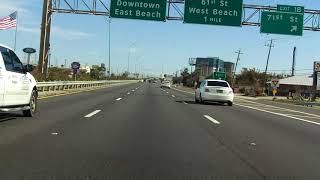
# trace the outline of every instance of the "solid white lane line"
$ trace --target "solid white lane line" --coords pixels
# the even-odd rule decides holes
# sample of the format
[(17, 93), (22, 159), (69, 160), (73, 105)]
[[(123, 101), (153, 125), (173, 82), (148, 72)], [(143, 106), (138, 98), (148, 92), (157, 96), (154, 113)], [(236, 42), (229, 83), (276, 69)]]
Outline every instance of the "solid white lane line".
[(216, 124), (220, 124), (220, 122), (211, 117), (207, 115), (205, 115), (203, 116), (212, 122)]
[(119, 101), (123, 98), (117, 98), (116, 101)]
[(255, 104), (264, 105), (266, 106), (264, 107), (272, 107), (280, 110), (284, 110), (294, 112), (303, 114), (312, 116), (316, 117), (320, 117), (319, 115), (312, 114), (300, 111), (293, 110), (285, 108), (277, 107), (278, 106), (267, 105), (260, 103), (254, 102), (247, 100), (242, 100), (245, 101), (250, 102)]
[(102, 111), (100, 110), (96, 110), (91, 113), (83, 117), (88, 118), (89, 118), (95, 115), (100, 112)]
[(281, 116), (293, 119), (300, 121), (301, 121), (317, 125), (320, 125), (320, 123), (318, 122), (316, 122), (308, 120), (302, 119), (303, 118), (294, 117), (294, 115), (289, 115), (278, 113), (265, 110), (261, 109), (248, 106), (238, 104), (234, 104), (236, 105), (244, 107), (251, 109), (268, 113)]
[(173, 98), (176, 96), (172, 95)]

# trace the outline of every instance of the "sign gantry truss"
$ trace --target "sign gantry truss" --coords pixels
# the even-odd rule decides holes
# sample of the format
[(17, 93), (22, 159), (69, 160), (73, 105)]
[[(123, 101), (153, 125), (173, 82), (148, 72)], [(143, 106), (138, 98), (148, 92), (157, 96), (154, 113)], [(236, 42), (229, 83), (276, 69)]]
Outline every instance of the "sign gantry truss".
[[(81, 14), (87, 14), (105, 16), (110, 16), (110, 9), (111, 0), (44, 0), (43, 9), (43, 15), (41, 29), (41, 35), (39, 57), (38, 70), (46, 76), (50, 47), (50, 35), (51, 19), (52, 13), (58, 13)], [(261, 15), (263, 11), (276, 11), (278, 7), (272, 6), (268, 6), (254, 5), (244, 4), (242, 12), (242, 20), (240, 24), (243, 26), (261, 26)], [(184, 16), (185, 0), (167, 0), (167, 10), (165, 19), (169, 20), (184, 21)], [(320, 10), (305, 9), (304, 12), (303, 29), (310, 31), (320, 31)]]

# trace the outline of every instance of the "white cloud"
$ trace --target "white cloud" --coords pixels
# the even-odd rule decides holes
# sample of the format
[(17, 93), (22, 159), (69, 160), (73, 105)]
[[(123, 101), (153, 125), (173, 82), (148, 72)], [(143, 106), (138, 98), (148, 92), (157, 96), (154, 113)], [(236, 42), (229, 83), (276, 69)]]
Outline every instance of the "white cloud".
[(28, 4), (28, 1), (22, 0), (0, 0), (0, 16), (6, 16), (16, 11), (18, 11), (18, 16), (32, 16), (33, 13), (30, 10), (26, 9), (26, 1)]
[(66, 29), (59, 27), (52, 27), (51, 34), (52, 37), (62, 38), (67, 40), (71, 40), (86, 39), (92, 37), (93, 35), (88, 33), (76, 30)]
[(19, 29), (17, 30), (29, 33), (33, 33), (38, 34), (40, 33), (40, 26), (39, 28), (31, 27), (21, 26), (17, 28)]
[[(69, 29), (65, 29), (60, 27), (52, 27), (51, 30), (51, 37), (59, 38), (67, 40), (73, 40), (86, 39), (92, 37), (93, 35), (88, 33), (76, 30)], [(18, 30), (23, 32), (35, 34), (40, 34), (40, 26), (39, 28), (35, 27), (21, 26), (17, 28), (19, 29)]]

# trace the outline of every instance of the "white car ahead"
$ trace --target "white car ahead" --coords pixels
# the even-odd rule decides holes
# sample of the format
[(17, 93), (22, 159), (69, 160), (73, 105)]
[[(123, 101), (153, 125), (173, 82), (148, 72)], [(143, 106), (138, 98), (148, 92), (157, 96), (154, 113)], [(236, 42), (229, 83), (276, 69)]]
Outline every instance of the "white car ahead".
[(32, 71), (32, 66), (30, 65), (23, 66), (23, 65), (13, 50), (5, 46), (0, 45), (0, 112), (3, 111), (7, 112), (12, 111), (22, 111), (24, 116), (31, 117), (34, 115), (37, 109), (37, 98), (38, 94), (36, 86), (36, 81), (34, 77), (28, 72)]
[(230, 106), (234, 105), (233, 104), (234, 94), (232, 89), (227, 81), (210, 79), (209, 79), (202, 81), (202, 82), (199, 87), (197, 87), (195, 94), (195, 99), (196, 103), (203, 103), (207, 101), (214, 102), (226, 103)]
[(169, 88), (170, 89), (171, 88), (171, 84), (170, 81), (163, 81), (161, 84), (161, 88)]

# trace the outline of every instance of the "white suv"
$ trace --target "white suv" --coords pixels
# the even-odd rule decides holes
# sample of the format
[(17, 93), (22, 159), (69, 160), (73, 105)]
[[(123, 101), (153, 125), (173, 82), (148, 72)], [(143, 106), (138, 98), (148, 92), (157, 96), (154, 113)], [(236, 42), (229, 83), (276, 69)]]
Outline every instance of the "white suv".
[(32, 66), (30, 65), (23, 66), (23, 65), (13, 50), (5, 46), (0, 45), (0, 112), (3, 111), (7, 112), (12, 111), (18, 111), (22, 110), (24, 116), (31, 117), (36, 113), (37, 107), (37, 100), (38, 94), (36, 86), (36, 81), (34, 77), (28, 72), (32, 71)]

